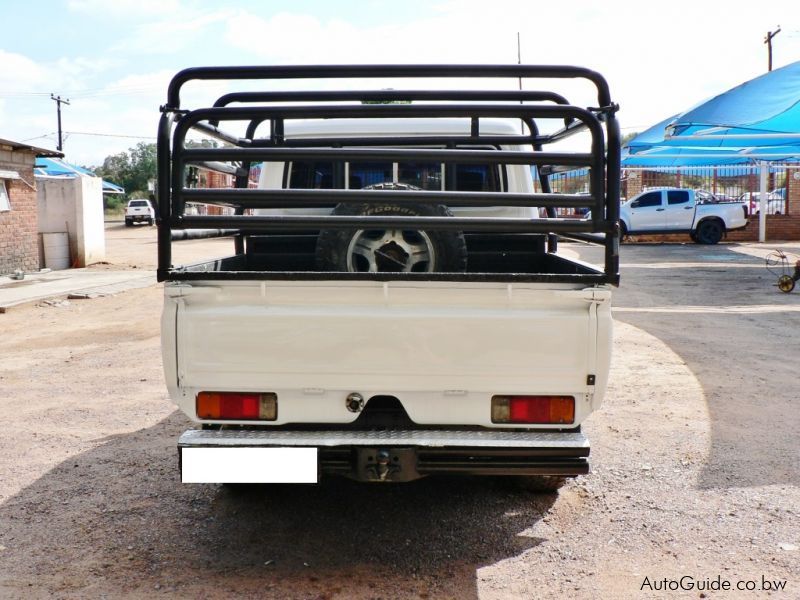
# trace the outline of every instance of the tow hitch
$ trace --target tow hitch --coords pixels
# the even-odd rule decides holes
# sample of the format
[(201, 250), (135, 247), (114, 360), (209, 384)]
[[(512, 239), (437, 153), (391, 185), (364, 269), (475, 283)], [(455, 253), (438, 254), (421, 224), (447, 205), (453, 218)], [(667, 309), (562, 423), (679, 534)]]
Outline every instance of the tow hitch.
[(357, 468), (354, 478), (363, 481), (386, 482), (395, 482), (410, 481), (421, 477), (416, 468), (416, 452), (414, 448), (369, 448), (359, 447), (357, 451)]

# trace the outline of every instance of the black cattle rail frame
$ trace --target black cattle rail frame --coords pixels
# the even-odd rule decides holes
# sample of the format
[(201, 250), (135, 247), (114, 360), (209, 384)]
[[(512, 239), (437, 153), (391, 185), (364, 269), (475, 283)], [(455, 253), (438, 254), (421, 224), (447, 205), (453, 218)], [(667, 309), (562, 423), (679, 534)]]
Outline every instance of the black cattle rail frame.
[[(193, 279), (383, 279), (542, 281), (618, 284), (620, 133), (607, 83), (599, 73), (579, 67), (516, 65), (360, 65), (352, 66), (277, 66), (189, 68), (178, 73), (170, 84), (158, 129), (158, 281)], [(251, 271), (224, 270), (199, 272), (171, 265), (172, 232), (217, 229), (224, 235), (233, 235), (236, 255), (244, 254), (247, 235), (355, 228), (360, 229), (401, 228), (420, 230), (451, 230), (503, 234), (514, 233), (547, 235), (547, 254), (555, 255), (558, 236), (604, 245), (606, 262), (602, 271), (589, 266), (577, 273), (516, 273), (500, 276), (490, 273), (374, 273)], [(247, 189), (251, 164), (323, 159), (335, 163), (354, 160), (437, 161), (446, 164), (520, 164), (536, 166), (541, 193), (392, 190), (302, 189)], [(372, 79), (435, 78), (504, 78), (523, 79), (585, 79), (597, 88), (597, 108), (572, 107), (563, 96), (549, 91), (507, 90), (337, 90), (244, 92), (224, 94), (210, 107), (188, 110), (180, 107), (181, 86), (193, 80), (261, 80), (269, 83), (285, 79), (323, 80)], [(548, 217), (530, 219), (512, 218), (376, 216), (244, 215), (245, 209), (326, 207), (340, 202), (371, 203), (389, 201), (396, 204), (427, 202), (458, 206), (523, 206), (544, 208)], [(285, 121), (303, 119), (449, 118), (467, 118), (471, 124), (469, 134), (394, 136), (295, 138), (285, 135)], [(234, 189), (194, 189), (186, 186), (186, 169), (194, 164), (235, 174)], [(589, 194), (552, 194), (549, 179), (556, 172), (576, 168), (589, 169)], [(589, 152), (546, 152), (544, 147), (581, 131), (591, 133)], [(520, 135), (490, 135), (481, 133), (482, 118), (517, 118), (522, 125)], [(234, 207), (233, 216), (184, 215), (186, 201)], [(186, 148), (185, 142), (188, 131), (197, 130), (224, 143), (220, 148)], [(467, 145), (530, 145), (533, 151), (473, 150), (454, 148)], [(557, 207), (590, 208), (591, 219), (557, 218)], [(220, 125), (234, 121), (247, 124), (244, 138), (226, 132)], [(537, 119), (564, 121), (555, 132), (541, 135)], [(256, 138), (257, 127), (269, 122), (269, 137)]]

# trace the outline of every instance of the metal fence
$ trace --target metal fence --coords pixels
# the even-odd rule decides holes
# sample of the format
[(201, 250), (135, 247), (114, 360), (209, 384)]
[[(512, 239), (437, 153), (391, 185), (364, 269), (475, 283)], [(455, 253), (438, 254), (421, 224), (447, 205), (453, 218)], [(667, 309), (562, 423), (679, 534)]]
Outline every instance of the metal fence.
[[(717, 200), (740, 200), (750, 203), (755, 214), (760, 190), (760, 165), (697, 167), (667, 167), (625, 168), (621, 169), (621, 197), (622, 201), (649, 189), (668, 187), (688, 188), (707, 192)], [(791, 214), (788, 191), (800, 187), (800, 164), (776, 164), (769, 164), (767, 187), (769, 201), (768, 214)], [(552, 177), (551, 187), (555, 193), (576, 194), (587, 193), (589, 188), (588, 170), (582, 169), (557, 174)], [(559, 208), (559, 216), (581, 216), (580, 212), (570, 208)]]

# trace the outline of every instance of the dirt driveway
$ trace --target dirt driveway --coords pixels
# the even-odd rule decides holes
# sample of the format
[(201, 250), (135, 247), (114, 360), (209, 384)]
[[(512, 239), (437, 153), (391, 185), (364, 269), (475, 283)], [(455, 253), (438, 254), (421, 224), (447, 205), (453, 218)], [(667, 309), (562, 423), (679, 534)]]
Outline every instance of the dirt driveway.
[[(318, 486), (271, 486), (236, 495), (216, 485), (180, 485), (174, 441), (188, 423), (168, 401), (161, 372), (159, 341), (160, 286), (69, 304), (19, 307), (0, 317), (0, 403), (6, 428), (0, 439), (0, 598), (459, 598), (800, 598), (800, 393), (796, 377), (800, 356), (800, 292), (781, 295), (762, 266), (757, 245), (627, 245), (622, 247), (623, 283), (615, 298), (616, 339), (612, 378), (606, 403), (585, 428), (592, 442), (593, 472), (570, 483), (559, 495), (529, 495), (497, 480), (431, 479), (388, 487), (331, 479)], [(151, 268), (155, 263), (155, 229), (109, 227), (109, 268)], [(227, 242), (185, 242), (179, 260), (226, 251)], [(595, 249), (573, 244), (564, 249), (591, 260)], [(684, 590), (663, 592), (683, 577)], [(702, 589), (727, 582), (734, 591)], [(784, 583), (785, 591), (764, 591)]]

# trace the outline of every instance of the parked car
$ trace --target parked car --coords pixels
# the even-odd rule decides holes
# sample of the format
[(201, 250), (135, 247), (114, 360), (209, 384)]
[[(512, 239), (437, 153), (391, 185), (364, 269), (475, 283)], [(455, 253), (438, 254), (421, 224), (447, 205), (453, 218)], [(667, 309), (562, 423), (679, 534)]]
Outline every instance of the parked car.
[[(773, 214), (775, 215), (786, 214), (785, 187), (769, 192), (767, 196), (767, 210), (766, 214)], [(748, 208), (749, 215), (756, 215), (760, 214), (760, 192), (745, 192), (738, 197), (738, 200), (745, 203)]]
[(620, 205), (620, 226), (623, 237), (629, 234), (686, 233), (697, 243), (710, 244), (717, 244), (728, 231), (744, 228), (747, 224), (747, 206), (738, 202), (705, 202), (701, 200), (701, 195), (697, 190), (674, 188), (645, 191)]
[(129, 201), (125, 211), (125, 226), (130, 227), (137, 222), (145, 222), (149, 225), (153, 225), (155, 221), (155, 211), (151, 203), (146, 199), (134, 199)]
[(786, 214), (786, 188), (779, 188), (769, 192), (767, 199), (767, 214)]
[(715, 193), (714, 195), (716, 198), (718, 202), (738, 202), (737, 198), (731, 195), (723, 193)]

